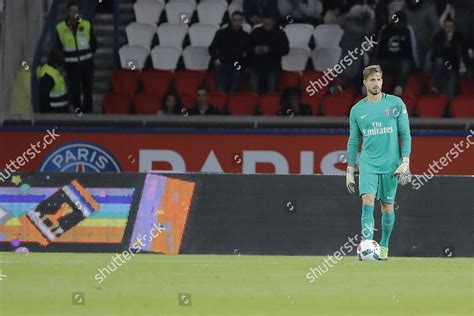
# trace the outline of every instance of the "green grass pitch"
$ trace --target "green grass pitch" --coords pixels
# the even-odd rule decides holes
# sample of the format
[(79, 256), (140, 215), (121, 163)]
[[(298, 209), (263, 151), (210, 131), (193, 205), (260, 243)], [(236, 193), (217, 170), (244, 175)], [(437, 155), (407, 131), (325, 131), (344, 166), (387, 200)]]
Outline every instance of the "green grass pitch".
[[(463, 258), (392, 258), (387, 262), (360, 262), (353, 256), (345, 257), (311, 284), (306, 278), (309, 268), (322, 264), (324, 257), (220, 255), (137, 255), (110, 275), (100, 286), (94, 277), (98, 270), (110, 262), (113, 254), (32, 253), (28, 254), (1, 252), (0, 257), (0, 268), (4, 276), (0, 284), (0, 316), (83, 315), (117, 316), (124, 315), (140, 316), (183, 315), (473, 315), (474, 288), (473, 259)], [(73, 292), (84, 293), (84, 298), (73, 298)], [(179, 299), (179, 292), (191, 296)]]

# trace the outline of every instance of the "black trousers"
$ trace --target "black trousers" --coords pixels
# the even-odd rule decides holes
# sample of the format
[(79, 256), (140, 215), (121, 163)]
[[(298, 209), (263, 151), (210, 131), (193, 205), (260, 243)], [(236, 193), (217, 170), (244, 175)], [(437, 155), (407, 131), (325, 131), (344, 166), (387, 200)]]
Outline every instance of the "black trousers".
[[(77, 63), (66, 63), (65, 68), (67, 75), (67, 80), (70, 96), (71, 94), (71, 103), (75, 112), (92, 113), (92, 98), (94, 70), (95, 67), (92, 59)], [(83, 95), (83, 101), (81, 104), (81, 95)]]

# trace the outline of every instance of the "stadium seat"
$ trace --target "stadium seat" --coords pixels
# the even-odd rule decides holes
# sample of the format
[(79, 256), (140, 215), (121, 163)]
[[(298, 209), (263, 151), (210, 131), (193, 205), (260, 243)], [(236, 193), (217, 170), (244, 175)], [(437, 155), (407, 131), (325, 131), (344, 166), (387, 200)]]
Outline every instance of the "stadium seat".
[(236, 11), (243, 12), (243, 3), (238, 1), (233, 1), (228, 5), (228, 9), (229, 18), (231, 17), (232, 13)]
[(295, 71), (282, 71), (280, 76), (279, 89), (281, 91), (289, 87), (297, 87), (299, 84), (301, 77), (300, 73)]
[(175, 74), (175, 87), (177, 92), (180, 96), (187, 95), (195, 97), (197, 90), (203, 83), (206, 73), (202, 71), (190, 70), (178, 70)]
[(332, 94), (327, 95), (322, 99), (321, 106), (322, 113), (326, 116), (347, 116), (352, 105), (353, 99), (352, 95), (341, 93), (336, 94)]
[(288, 24), (284, 29), (289, 41), (289, 46), (292, 47), (305, 48), (309, 50), (309, 46), (308, 45), (314, 28), (311, 24), (296, 23), (292, 24)]
[(150, 49), (142, 46), (123, 45), (119, 50), (119, 53), (121, 65), (122, 68), (132, 69), (133, 70), (138, 69), (142, 69), (145, 67), (145, 63), (150, 53)]
[(167, 3), (165, 7), (167, 22), (173, 24), (190, 24), (191, 20), (196, 5), (189, 2), (178, 2), (174, 1), (176, 2), (171, 2)]
[(229, 97), (228, 104), (229, 113), (232, 115), (253, 115), (257, 107), (258, 103), (259, 95), (252, 93), (241, 92), (243, 93), (237, 93)]
[(224, 15), (227, 10), (227, 4), (222, 2), (200, 2), (197, 6), (197, 12), (198, 18), (200, 23), (214, 25), (219, 26), (222, 22)]
[(205, 3), (203, 2), (212, 3), (216, 3), (223, 4), (227, 5), (228, 1), (226, 0), (201, 0), (200, 3)]
[(328, 48), (339, 47), (339, 44), (344, 32), (340, 26), (336, 24), (323, 24), (316, 26), (313, 32), (313, 36), (315, 41), (316, 47), (324, 48)]
[(194, 5), (196, 5), (196, 0), (169, 0), (168, 2), (172, 3), (170, 2), (188, 3)]
[(188, 25), (184, 24), (177, 24), (163, 23), (158, 26), (157, 32), (160, 46), (175, 47), (181, 49), (183, 44), (183, 41), (188, 31)]
[(194, 23), (189, 29), (189, 34), (191, 45), (194, 46), (209, 47), (219, 27), (213, 25), (209, 25), (198, 23)]
[(310, 53), (310, 51), (306, 48), (302, 48), (294, 47), (290, 49), (288, 55), (282, 57), (282, 61), (281, 62), (282, 66), (282, 70), (289, 71), (297, 71), (301, 72), (305, 70)]
[(302, 95), (301, 101), (302, 103), (307, 105), (310, 106), (313, 115), (319, 115), (320, 111), (320, 107), (322, 99), (324, 95), (318, 94), (317, 94), (313, 96), (306, 95)]
[[(196, 94), (191, 95), (185, 94), (181, 94), (180, 97), (182, 106), (186, 109), (189, 109), (195, 105), (196, 101)], [(183, 114), (186, 112), (182, 112)]]
[(276, 116), (278, 111), (280, 107), (280, 102), (281, 94), (279, 93), (268, 93), (260, 96), (259, 103), (259, 107), (260, 113), (264, 116)]
[(210, 70), (209, 69), (206, 73), (205, 80), (205, 86), (208, 90), (209, 91), (217, 91), (216, 73), (214, 71)]
[(215, 92), (209, 92), (208, 95), (209, 99), (209, 103), (220, 110), (222, 114), (223, 113), (224, 113), (228, 99), (228, 95), (225, 93), (219, 92), (213, 91)]
[(161, 96), (156, 95), (140, 94), (134, 97), (134, 106), (136, 114), (156, 114), (160, 108), (161, 98)]
[(414, 114), (415, 105), (418, 97), (410, 94), (405, 94), (401, 96), (401, 98), (405, 104), (407, 109), (407, 111), (410, 116)]
[(148, 95), (152, 95), (163, 96), (168, 92), (170, 86), (173, 79), (173, 73), (170, 71), (159, 70), (153, 69), (148, 69), (143, 72), (142, 80), (143, 84), (143, 92)]
[(474, 118), (474, 94), (470, 95), (463, 95), (454, 97), (451, 101), (451, 111), (452, 117), (457, 118)]
[(159, 3), (163, 5), (164, 7), (165, 3), (165, 0), (136, 0), (136, 2), (148, 2)]
[(161, 3), (157, 2), (145, 1), (139, 1), (141, 2), (136, 2), (133, 6), (136, 19), (137, 22), (150, 24), (156, 26), (159, 20), (164, 7)]
[(181, 55), (181, 49), (174, 47), (168, 47), (156, 46), (151, 50), (151, 55), (153, 64), (153, 68), (163, 70), (176, 70), (178, 62)]
[(426, 95), (419, 97), (416, 107), (416, 113), (421, 117), (442, 117), (446, 107), (447, 101), (447, 97), (444, 95)]
[(129, 95), (111, 92), (104, 94), (104, 112), (107, 114), (129, 114), (132, 106), (133, 97)]
[(148, 48), (150, 48), (153, 38), (156, 32), (156, 27), (149, 24), (136, 22), (131, 22), (126, 28), (126, 32), (128, 43), (129, 45), (142, 46)]
[(422, 73), (417, 73), (415, 74), (410, 75), (405, 86), (403, 90), (404, 95), (409, 96), (417, 96), (421, 94), (422, 92), (423, 87), (425, 83), (425, 77)]
[(141, 78), (141, 73), (137, 70), (122, 69), (118, 69), (112, 73), (112, 92), (124, 94), (133, 96), (136, 92)]
[(474, 79), (466, 75), (462, 75), (459, 79), (460, 93), (463, 94), (474, 94)]
[(183, 52), (184, 65), (186, 69), (195, 70), (207, 70), (209, 66), (210, 60), (211, 58), (208, 51), (208, 48), (206, 47), (187, 46)]
[[(317, 91), (313, 95), (322, 95), (326, 94), (330, 82), (323, 79), (324, 74), (322, 71), (314, 70), (309, 70), (303, 72), (300, 83), (300, 87), (302, 94), (310, 96), (311, 92), (310, 85), (312, 89)], [(311, 85), (312, 81), (313, 85)]]
[(339, 63), (342, 50), (338, 47), (316, 47), (311, 54), (313, 66), (315, 70), (325, 71), (329, 68), (333, 68), (337, 64)]

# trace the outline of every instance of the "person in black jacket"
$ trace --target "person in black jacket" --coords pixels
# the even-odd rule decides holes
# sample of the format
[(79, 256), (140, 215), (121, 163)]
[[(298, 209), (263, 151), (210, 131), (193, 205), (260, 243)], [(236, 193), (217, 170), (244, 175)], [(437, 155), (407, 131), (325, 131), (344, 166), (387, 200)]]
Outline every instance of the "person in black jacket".
[(462, 34), (457, 31), (453, 20), (449, 17), (444, 20), (443, 28), (436, 33), (433, 38), (433, 44), (431, 57), (433, 76), (435, 87), (431, 90), (435, 93), (441, 92), (447, 95), (449, 101), (454, 96), (460, 67), (461, 59), (464, 61), (466, 67), (470, 68), (470, 61), (467, 46), (463, 38)]
[(202, 88), (200, 88), (197, 92), (197, 101), (195, 105), (188, 111), (189, 115), (218, 115), (222, 113), (215, 107), (210, 104), (209, 103), (209, 99), (208, 94), (206, 89)]
[(277, 26), (276, 17), (272, 14), (266, 14), (263, 19), (263, 26), (257, 28), (252, 31), (251, 36), (251, 81), (252, 91), (259, 94), (276, 91), (278, 86), (281, 69), (281, 58), (289, 53), (289, 42), (285, 32)]
[(388, 25), (384, 25), (379, 32), (377, 42), (375, 56), (375, 63), (379, 64), (385, 72), (390, 73), (394, 75), (396, 85), (393, 94), (397, 95), (401, 95), (406, 82), (411, 71), (414, 67), (418, 68), (419, 66), (415, 35), (411, 27), (407, 26), (407, 19), (404, 11), (398, 11), (391, 17), (391, 21)]
[(217, 69), (216, 73), (217, 91), (231, 94), (235, 93), (238, 88), (240, 77), (240, 73), (246, 63), (246, 59), (250, 48), (250, 35), (242, 30), (243, 20), (243, 14), (238, 11), (234, 11), (231, 17), (230, 25), (224, 29), (218, 30), (209, 48), (209, 53)]

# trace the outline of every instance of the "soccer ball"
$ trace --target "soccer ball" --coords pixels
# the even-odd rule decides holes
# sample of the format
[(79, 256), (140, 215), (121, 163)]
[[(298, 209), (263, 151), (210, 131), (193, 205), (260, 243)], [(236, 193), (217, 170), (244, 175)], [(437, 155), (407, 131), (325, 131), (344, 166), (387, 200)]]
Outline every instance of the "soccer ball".
[(381, 250), (379, 245), (376, 241), (372, 240), (364, 240), (358, 245), (357, 250), (357, 255), (359, 259), (359, 260), (370, 261), (375, 261), (379, 258)]

